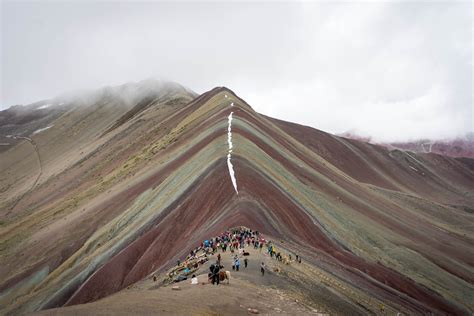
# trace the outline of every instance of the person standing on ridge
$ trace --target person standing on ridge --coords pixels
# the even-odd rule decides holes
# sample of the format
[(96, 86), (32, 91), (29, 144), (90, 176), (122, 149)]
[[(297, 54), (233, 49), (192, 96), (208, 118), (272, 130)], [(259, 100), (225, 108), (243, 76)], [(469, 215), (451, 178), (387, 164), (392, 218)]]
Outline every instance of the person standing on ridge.
[(235, 261), (236, 272), (237, 271), (238, 273), (240, 266), (240, 259), (237, 257)]
[(260, 268), (261, 266), (261, 270), (262, 278), (264, 276), (265, 272), (265, 266), (264, 262), (261, 262)]
[(244, 267), (247, 268), (248, 264), (248, 260), (246, 257), (244, 260)]
[(213, 284), (219, 285), (219, 275), (220, 265), (217, 261), (215, 265), (211, 265), (210, 269), (212, 274), (212, 284), (215, 285)]

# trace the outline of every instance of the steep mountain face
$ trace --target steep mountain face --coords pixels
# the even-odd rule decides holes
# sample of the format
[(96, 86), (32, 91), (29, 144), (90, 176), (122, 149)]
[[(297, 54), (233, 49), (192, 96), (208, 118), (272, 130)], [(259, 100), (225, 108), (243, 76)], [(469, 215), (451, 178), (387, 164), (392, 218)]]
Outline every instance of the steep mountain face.
[(216, 88), (199, 96), (177, 85), (166, 85), (147, 89), (148, 93), (135, 93), (126, 103), (113, 89), (94, 102), (83, 106), (69, 106), (50, 116), (40, 132), (28, 136), (1, 153), (0, 187), (1, 211), (0, 304), (3, 312), (20, 313), (93, 301), (118, 291), (157, 271), (162, 271), (184, 256), (202, 240), (231, 227), (243, 225), (257, 230), (299, 252), (309, 263), (331, 275), (348, 292), (338, 292), (341, 299), (357, 306), (350, 293), (360, 293), (406, 313), (473, 313), (474, 252), (473, 247), (474, 178), (473, 161), (431, 154), (415, 154), (338, 137), (311, 128), (277, 120), (258, 114), (244, 101), (227, 88)]

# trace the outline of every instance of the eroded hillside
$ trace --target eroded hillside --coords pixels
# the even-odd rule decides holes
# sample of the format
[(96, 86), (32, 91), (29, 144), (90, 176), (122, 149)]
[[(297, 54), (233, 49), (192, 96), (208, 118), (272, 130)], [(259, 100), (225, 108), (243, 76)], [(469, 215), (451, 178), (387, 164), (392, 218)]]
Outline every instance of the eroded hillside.
[[(3, 312), (21, 313), (94, 301), (121, 290), (153, 273), (163, 271), (185, 255), (200, 241), (230, 227), (243, 225), (260, 231), (276, 240), (281, 240), (304, 255), (307, 261), (347, 288), (353, 288), (384, 302), (395, 310), (406, 310), (412, 313), (443, 313), (470, 314), (474, 309), (473, 238), (474, 174), (471, 160), (459, 160), (434, 154), (415, 154), (337, 137), (311, 128), (280, 121), (259, 114), (228, 88), (216, 88), (199, 96), (173, 83), (118, 102), (114, 90), (90, 104), (68, 107), (35, 128), (49, 128), (34, 134), (23, 135), (14, 146), (1, 152), (0, 186), (1, 210), (0, 306)], [(235, 186), (230, 175), (229, 155), (235, 176)], [(352, 297), (339, 293), (350, 302)]]

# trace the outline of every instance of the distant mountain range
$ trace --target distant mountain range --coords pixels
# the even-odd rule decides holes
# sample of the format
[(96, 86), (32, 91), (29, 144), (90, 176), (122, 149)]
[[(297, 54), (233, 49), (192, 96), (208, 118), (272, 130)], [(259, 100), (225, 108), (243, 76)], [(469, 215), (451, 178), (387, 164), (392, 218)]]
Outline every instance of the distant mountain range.
[(385, 142), (376, 142), (370, 137), (364, 137), (352, 132), (346, 132), (338, 135), (342, 137), (384, 146), (390, 149), (398, 149), (410, 151), (417, 153), (434, 153), (454, 157), (465, 157), (474, 158), (474, 134), (470, 133), (466, 134), (465, 136), (452, 139), (436, 140), (423, 139), (421, 140), (401, 142), (393, 142), (389, 143)]

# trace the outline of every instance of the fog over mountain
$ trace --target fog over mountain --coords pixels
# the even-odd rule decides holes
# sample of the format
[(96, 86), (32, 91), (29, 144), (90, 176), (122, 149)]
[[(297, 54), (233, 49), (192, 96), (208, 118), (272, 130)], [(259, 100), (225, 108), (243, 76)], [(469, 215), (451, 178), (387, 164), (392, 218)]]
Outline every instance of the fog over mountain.
[(68, 91), (114, 85), (151, 78), (176, 81), (200, 94), (216, 86), (229, 86), (262, 113), (335, 133), (351, 131), (386, 142), (426, 139), (454, 138), (473, 131), (472, 68), (472, 2), (439, 2), (329, 3), (181, 3), (47, 2), (43, 1), (27, 2), (1, 1), (1, 77), (0, 110), (16, 104), (27, 104), (54, 97)]

